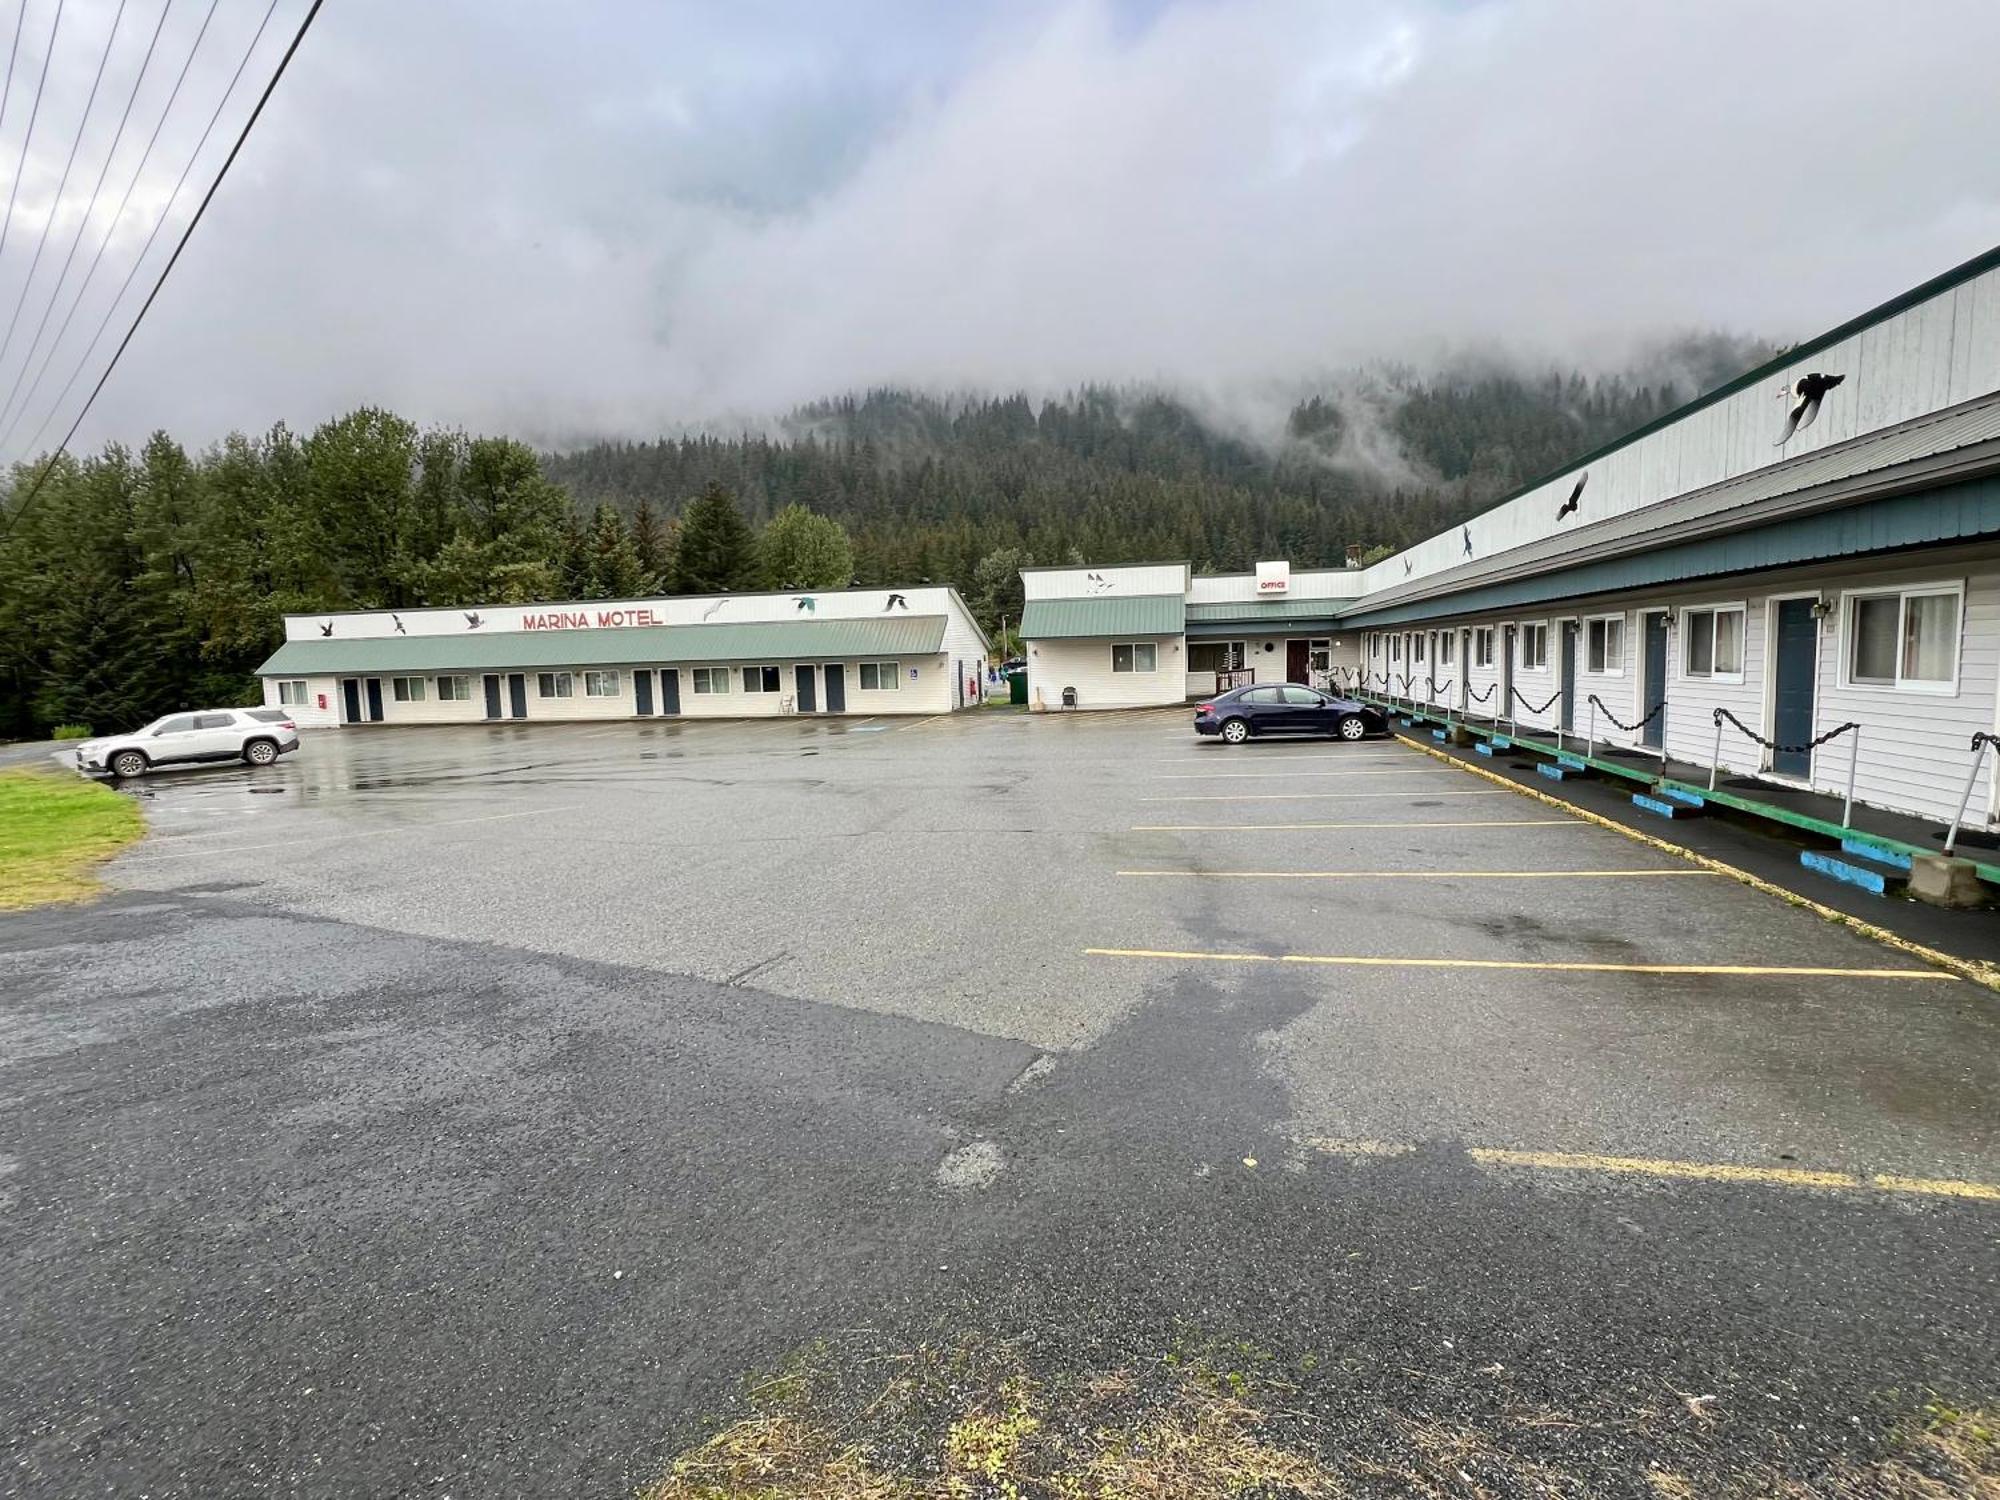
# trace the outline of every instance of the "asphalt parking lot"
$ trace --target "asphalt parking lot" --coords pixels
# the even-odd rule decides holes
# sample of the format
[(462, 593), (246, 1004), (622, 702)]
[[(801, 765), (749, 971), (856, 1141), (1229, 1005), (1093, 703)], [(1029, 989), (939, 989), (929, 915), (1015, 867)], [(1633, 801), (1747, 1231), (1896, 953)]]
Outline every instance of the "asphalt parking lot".
[(1337, 1385), (1297, 1396), (1351, 1422), (1414, 1403), (1451, 1411), (1712, 1391), (1733, 1423), (1645, 1433), (1645, 1443), (1766, 1451), (1794, 1467), (1850, 1451), (1923, 1390), (1973, 1404), (2000, 1399), (2000, 999), (1814, 916), (1388, 742), (1197, 744), (1179, 711), (1098, 717), (519, 726), (321, 733), (277, 767), (156, 776), (142, 785), (153, 836), (114, 864), (105, 903), (1, 921), (6, 1279), (0, 1400), (23, 1493), (628, 1493), (713, 1419), (745, 1376), (845, 1328), (1026, 1338), (1053, 1359), (1133, 1364), (1186, 1328), (1342, 1349)]

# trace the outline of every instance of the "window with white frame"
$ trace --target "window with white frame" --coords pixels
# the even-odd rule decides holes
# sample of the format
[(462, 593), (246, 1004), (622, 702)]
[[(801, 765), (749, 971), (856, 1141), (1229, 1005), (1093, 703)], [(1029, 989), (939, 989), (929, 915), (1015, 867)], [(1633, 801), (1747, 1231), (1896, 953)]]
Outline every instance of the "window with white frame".
[(719, 667), (698, 667), (693, 669), (692, 678), (693, 692), (698, 695), (715, 694), (728, 694), (731, 686), (731, 669)]
[(614, 670), (595, 670), (584, 672), (584, 696), (598, 698), (614, 698), (621, 695), (621, 672)]
[(1548, 666), (1548, 644), (1549, 626), (1544, 622), (1523, 623), (1519, 628), (1518, 646), (1520, 666), (1525, 670), (1535, 671), (1546, 670)]
[(1494, 630), (1490, 627), (1476, 628), (1473, 633), (1473, 644), (1474, 666), (1481, 668), (1491, 668), (1494, 660)]
[(1606, 675), (1623, 675), (1625, 621), (1622, 615), (1590, 619), (1586, 624), (1586, 669), (1592, 673)]
[(538, 696), (545, 699), (554, 698), (572, 698), (574, 688), (572, 674), (568, 672), (548, 672), (538, 674)]
[(1420, 633), (1411, 636), (1411, 659), (1413, 664), (1421, 665), (1426, 660), (1426, 637)]
[(858, 665), (859, 687), (865, 691), (880, 691), (895, 690), (899, 688), (900, 673), (899, 664), (895, 662), (865, 662)]
[(1246, 643), (1241, 641), (1189, 641), (1188, 646), (1188, 669), (1192, 672), (1225, 672), (1237, 670), (1244, 666)]
[(1847, 595), (1844, 662), (1849, 686), (1904, 688), (1919, 691), (1951, 691), (1956, 684), (1963, 599), (1959, 585), (1922, 587)]
[(743, 691), (748, 694), (780, 692), (780, 669), (774, 665), (742, 667)]
[(465, 675), (440, 675), (435, 680), (437, 696), (440, 701), (471, 701), (470, 677)]
[(277, 684), (279, 705), (305, 706), (309, 701), (306, 682), (302, 680), (280, 680)]
[(1390, 635), (1390, 661), (1400, 663), (1402, 638), (1400, 635)]
[(1684, 610), (1682, 617), (1684, 675), (1689, 677), (1741, 681), (1744, 669), (1745, 610), (1742, 605)]
[(1157, 646), (1150, 642), (1112, 644), (1112, 672), (1117, 673), (1153, 673), (1156, 669)]
[(397, 702), (423, 702), (426, 697), (426, 680), (422, 677), (400, 676), (392, 678), (392, 699)]
[(1454, 664), (1454, 652), (1455, 632), (1447, 631), (1439, 634), (1438, 665), (1448, 667)]

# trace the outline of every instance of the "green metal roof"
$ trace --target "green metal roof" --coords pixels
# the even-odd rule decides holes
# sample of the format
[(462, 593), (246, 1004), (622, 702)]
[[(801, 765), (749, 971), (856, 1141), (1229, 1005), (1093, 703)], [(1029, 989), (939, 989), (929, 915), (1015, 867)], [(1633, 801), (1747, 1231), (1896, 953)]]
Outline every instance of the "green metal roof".
[(1342, 620), (1346, 628), (1375, 627), (1461, 615), (1676, 582), (1918, 547), (1966, 542), (2000, 534), (2000, 479), (1989, 478), (1938, 489), (1918, 491), (1714, 537), (1673, 545), (1434, 598), (1375, 609), (1354, 606)]
[(1282, 623), (1301, 620), (1323, 621), (1332, 619), (1342, 606), (1354, 601), (1329, 598), (1276, 598), (1272, 599), (1189, 604), (1186, 609), (1186, 619), (1190, 626), (1201, 624), (1238, 624), (1247, 625), (1264, 622)]
[(785, 620), (702, 625), (677, 625), (589, 630), (528, 631), (355, 639), (288, 640), (257, 671), (263, 676), (451, 671), (510, 670), (544, 667), (611, 666), (713, 662), (768, 662), (930, 655), (942, 650), (946, 616), (912, 616), (886, 618)]
[(1101, 637), (1151, 637), (1181, 635), (1187, 614), (1183, 594), (1164, 595), (1102, 596), (1027, 601), (1019, 632), (1023, 640)]

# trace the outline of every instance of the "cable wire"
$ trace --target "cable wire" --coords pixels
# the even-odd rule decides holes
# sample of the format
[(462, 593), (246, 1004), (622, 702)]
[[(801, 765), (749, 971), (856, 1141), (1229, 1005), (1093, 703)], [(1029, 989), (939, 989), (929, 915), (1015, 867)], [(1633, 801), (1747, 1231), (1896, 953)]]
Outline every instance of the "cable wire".
[(32, 506), (134, 337), (199, 225), (321, 9), (325, 0), (313, 1), (207, 191), (123, 338), (62, 440), (42, 468), (28, 494), (8, 516), (8, 533)]
[[(9, 234), (20, 183), (24, 175), (42, 96), (42, 86), (45, 82), (62, 21), (64, 0), (59, 0), (48, 46), (45, 52), (25, 135), (20, 161), (14, 174), (4, 220), (0, 220), (0, 257), (4, 257), (6, 241)], [(22, 21), (25, 26), (25, 4)]]
[(0, 409), (0, 421), (6, 424), (0, 435), (0, 452), (5, 452), (9, 440), (32, 405), (34, 397), (85, 298), (162, 133), (218, 8), (219, 0), (210, 0), (208, 10), (145, 148), (124, 191), (118, 207), (106, 225), (91, 262), (63, 320), (23, 394), (21, 407), (10, 418)]
[(89, 204), (78, 222), (60, 272), (13, 383), (0, 407), (0, 420), (4, 420), (41, 344), (42, 336), (59, 301), (85, 232), (96, 211), (102, 190), (125, 134), (126, 129), (156, 52), (158, 42), (173, 5), (173, 0), (168, 0), (162, 9), (110, 147), (91, 192)]
[(128, 0), (120, 0), (94, 79), (48, 213), (44, 220), (34, 253), (4, 335), (0, 337), (0, 367), (4, 367), (4, 362), (61, 204), (66, 187), (87, 130), (108, 62), (116, 43), (118, 32)]
[(21, 12), (11, 44), (4, 85), (0, 85), (0, 126), (4, 126), (5, 113), (11, 100), (11, 91), (20, 40), (25, 28), (27, 16), (27, 0), (23, 0)]

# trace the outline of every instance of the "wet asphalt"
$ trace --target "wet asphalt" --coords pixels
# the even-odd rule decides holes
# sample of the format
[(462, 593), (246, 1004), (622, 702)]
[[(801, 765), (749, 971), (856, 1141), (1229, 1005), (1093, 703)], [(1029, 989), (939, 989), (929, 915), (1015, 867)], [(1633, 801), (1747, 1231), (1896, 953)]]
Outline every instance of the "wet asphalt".
[[(1612, 1493), (1643, 1494), (1642, 1456), (1759, 1454), (1794, 1471), (1869, 1446), (1928, 1392), (1964, 1405), (2000, 1399), (2000, 1201), (1477, 1165), (1467, 1146), (2000, 1183), (2000, 1000), (1968, 984), (1901, 979), (1313, 966), (1221, 957), (1096, 957), (1083, 951), (1912, 970), (1915, 962), (1725, 880), (1677, 875), (1673, 860), (1388, 744), (1196, 746), (1179, 713), (1042, 722), (1008, 714), (920, 721), (540, 726), (316, 734), (278, 767), (156, 777), (140, 788), (154, 836), (116, 863), (102, 903), (0, 919), (0, 1427), (9, 1435), (0, 1489), (27, 1495), (624, 1495), (737, 1410), (743, 1385), (815, 1339), (1013, 1339), (1050, 1367), (1144, 1367), (1188, 1334), (1252, 1343), (1312, 1375), (1290, 1399), (1337, 1443), (1364, 1443), (1391, 1412), (1476, 1422), (1547, 1407), (1604, 1418), (1535, 1433)], [(1725, 1420), (1696, 1419), (1680, 1397), (1699, 1390)]]

